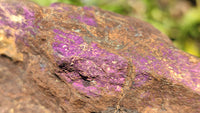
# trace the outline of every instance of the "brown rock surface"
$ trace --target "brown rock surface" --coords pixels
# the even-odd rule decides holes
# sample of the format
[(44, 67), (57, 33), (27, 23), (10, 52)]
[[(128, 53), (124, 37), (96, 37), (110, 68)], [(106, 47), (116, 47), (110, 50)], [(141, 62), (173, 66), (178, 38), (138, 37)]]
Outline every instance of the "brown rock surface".
[(0, 97), (0, 113), (102, 113), (200, 113), (200, 59), (186, 53), (174, 47), (168, 37), (164, 35), (150, 25), (137, 19), (123, 16), (113, 13), (105, 11), (95, 7), (78, 7), (65, 4), (53, 4), (49, 7), (41, 7), (31, 2), (19, 1), (1, 1), (0, 4)]

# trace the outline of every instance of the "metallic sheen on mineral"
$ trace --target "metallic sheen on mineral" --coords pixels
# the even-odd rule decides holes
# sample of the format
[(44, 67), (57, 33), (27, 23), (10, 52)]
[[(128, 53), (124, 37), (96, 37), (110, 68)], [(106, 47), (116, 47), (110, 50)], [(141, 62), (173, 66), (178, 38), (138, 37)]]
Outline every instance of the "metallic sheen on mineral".
[(13, 62), (20, 62), (24, 65), (23, 72), (23, 76), (19, 75), (24, 84), (33, 84), (33, 88), (37, 89), (42, 93), (36, 95), (47, 95), (42, 98), (40, 96), (36, 96), (41, 103), (52, 107), (51, 112), (56, 112), (52, 109), (61, 108), (60, 112), (95, 113), (149, 113), (196, 113), (200, 112), (200, 59), (182, 51), (173, 46), (169, 38), (156, 29), (151, 25), (135, 18), (123, 16), (94, 7), (80, 7), (59, 3), (55, 3), (48, 7), (42, 7), (32, 2), (24, 1), (7, 1), (5, 0), (0, 2), (0, 54), (9, 58)]

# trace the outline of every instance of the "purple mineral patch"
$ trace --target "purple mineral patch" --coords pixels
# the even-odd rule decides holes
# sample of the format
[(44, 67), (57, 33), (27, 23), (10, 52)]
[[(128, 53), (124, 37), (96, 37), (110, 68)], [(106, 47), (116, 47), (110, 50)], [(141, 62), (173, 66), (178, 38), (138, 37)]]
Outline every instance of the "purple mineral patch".
[(127, 71), (128, 64), (126, 60), (124, 58), (109, 52), (103, 49), (99, 48), (97, 44), (95, 43), (88, 44), (84, 41), (82, 37), (77, 35), (76, 33), (67, 31), (63, 31), (56, 29), (54, 29), (55, 37), (54, 36), (55, 41), (53, 44), (53, 48), (55, 52), (55, 57), (58, 59), (61, 59), (61, 61), (59, 60), (58, 61), (61, 66), (65, 71), (60, 72), (59, 75), (65, 78), (67, 82), (72, 83), (73, 86), (80, 91), (84, 92), (84, 93), (96, 95), (101, 93), (103, 90), (110, 91), (122, 91), (123, 86), (125, 79)]
[[(156, 52), (161, 51), (159, 57), (158, 55), (156, 56), (153, 51), (147, 50), (152, 54), (145, 55), (141, 55), (133, 49), (132, 49), (131, 53), (125, 55), (132, 56), (132, 60), (133, 64), (135, 67), (135, 72), (138, 73), (144, 73), (148, 72), (149, 73), (153, 73), (156, 75), (163, 76), (163, 77), (171, 80), (175, 83), (184, 84), (182, 85), (186, 86), (191, 89), (198, 92), (200, 95), (198, 83), (200, 82), (200, 74), (199, 76), (200, 70), (200, 65), (199, 63), (194, 65), (194, 64), (190, 62), (188, 56), (180, 53), (180, 51), (175, 49), (167, 48), (162, 48), (163, 44), (160, 44), (160, 46), (157, 46)], [(143, 82), (143, 80), (146, 80), (144, 76), (141, 81), (140, 79), (140, 83), (136, 83), (140, 85), (146, 82)], [(138, 78), (137, 76), (136, 79)]]
[[(16, 39), (24, 40), (24, 39), (27, 35), (27, 33), (30, 33), (31, 35), (35, 35), (35, 31), (37, 31), (34, 29), (35, 25), (35, 13), (26, 7), (24, 6), (20, 6), (20, 4), (13, 4), (5, 3), (3, 4), (7, 7), (3, 10), (4, 9), (0, 9), (0, 25), (5, 26), (7, 26), (11, 28), (16, 30), (15, 35)], [(9, 10), (6, 10), (7, 9)], [(5, 14), (7, 15), (4, 15)], [(8, 15), (10, 16), (7, 16)]]
[(70, 18), (72, 18), (73, 20), (73, 18), (77, 20), (90, 26), (98, 27), (97, 26), (97, 22), (96, 22), (94, 17), (91, 13), (90, 16), (83, 15), (79, 16), (81, 15), (75, 16), (70, 16)]
[(138, 73), (134, 79), (134, 82), (133, 87), (139, 87), (143, 85), (152, 79), (151, 76), (150, 77), (148, 73), (139, 73), (139, 75)]
[(92, 10), (92, 7), (86, 6), (85, 6), (82, 8), (85, 10), (89, 10), (87, 11)]

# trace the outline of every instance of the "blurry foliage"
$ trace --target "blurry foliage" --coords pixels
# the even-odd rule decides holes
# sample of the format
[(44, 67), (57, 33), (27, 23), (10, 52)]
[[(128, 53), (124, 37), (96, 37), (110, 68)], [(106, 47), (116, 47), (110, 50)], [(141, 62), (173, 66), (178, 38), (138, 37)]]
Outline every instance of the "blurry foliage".
[(134, 16), (150, 23), (167, 35), (171, 38), (175, 45), (177, 47), (187, 52), (200, 57), (200, 0), (145, 0), (93, 0), (32, 0), (39, 4), (43, 6), (47, 6), (55, 2), (59, 2), (76, 5), (82, 6), (85, 5), (89, 6), (92, 5), (97, 6), (103, 9), (118, 13), (125, 15)]
[(196, 4), (198, 3), (192, 4), (193, 3), (194, 3), (194, 0), (191, 2), (188, 0), (150, 0), (152, 1), (146, 0), (142, 0), (146, 7), (147, 8), (145, 13), (146, 17), (144, 17), (145, 20), (152, 24), (160, 30), (169, 36), (173, 41), (175, 45), (176, 46), (181, 49), (196, 56), (200, 56), (200, 7)]

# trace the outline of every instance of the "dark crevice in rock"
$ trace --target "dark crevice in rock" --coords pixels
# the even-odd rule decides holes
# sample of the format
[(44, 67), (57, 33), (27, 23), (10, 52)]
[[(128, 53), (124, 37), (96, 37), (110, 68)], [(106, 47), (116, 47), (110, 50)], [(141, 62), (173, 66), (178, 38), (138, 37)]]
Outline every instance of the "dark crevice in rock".
[(79, 73), (79, 75), (84, 81), (89, 82), (90, 82), (90, 79), (89, 81), (87, 76), (83, 76), (83, 75)]
[(63, 63), (58, 66), (58, 67), (64, 71), (65, 70), (67, 70), (69, 72), (73, 72), (74, 70), (70, 64), (68, 63)]
[(62, 80), (58, 75), (54, 73), (54, 75), (57, 79), (62, 81)]
[(10, 57), (4, 54), (1, 54), (0, 57), (6, 58), (10, 60), (11, 61), (12, 61), (14, 60)]

